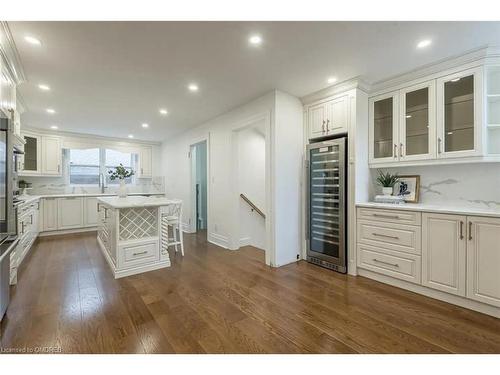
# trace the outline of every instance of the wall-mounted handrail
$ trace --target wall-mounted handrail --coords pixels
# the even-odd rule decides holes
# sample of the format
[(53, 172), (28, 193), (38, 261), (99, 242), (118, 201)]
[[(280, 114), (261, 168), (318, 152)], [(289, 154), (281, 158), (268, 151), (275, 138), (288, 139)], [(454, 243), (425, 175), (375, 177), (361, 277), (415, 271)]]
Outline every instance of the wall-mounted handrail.
[(264, 213), (247, 197), (244, 194), (240, 194), (240, 196), (252, 209), (253, 212), (254, 210), (265, 219), (266, 217)]

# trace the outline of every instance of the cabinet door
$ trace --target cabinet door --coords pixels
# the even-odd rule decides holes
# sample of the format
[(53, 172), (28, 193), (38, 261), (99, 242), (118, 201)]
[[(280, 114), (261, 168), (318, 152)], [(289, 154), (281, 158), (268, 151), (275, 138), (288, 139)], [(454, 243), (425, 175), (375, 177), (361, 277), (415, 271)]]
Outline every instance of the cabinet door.
[(83, 198), (77, 197), (70, 197), (66, 198), (58, 198), (58, 229), (65, 229), (78, 228), (83, 226)]
[(45, 198), (42, 200), (43, 222), (43, 230), (48, 231), (57, 230), (58, 224), (58, 217), (57, 198)]
[(476, 68), (449, 75), (437, 80), (437, 154), (438, 158), (449, 158), (477, 156), (482, 154), (482, 123), (483, 111), (481, 106), (483, 93), (483, 77), (482, 68)]
[(393, 162), (399, 160), (398, 145), (398, 113), (399, 91), (389, 93), (371, 98), (369, 101), (369, 159), (370, 163), (376, 163)]
[(308, 121), (310, 136), (310, 138), (320, 137), (326, 134), (326, 120), (327, 116), (325, 104), (322, 103), (317, 105), (309, 107), (308, 112)]
[(326, 103), (326, 131), (327, 135), (347, 132), (348, 126), (348, 97), (343, 97), (338, 99), (333, 100)]
[(431, 288), (461, 296), (465, 296), (466, 282), (466, 216), (440, 214), (424, 213), (422, 217), (422, 284)]
[(139, 156), (139, 170), (138, 177), (143, 178), (148, 178), (152, 177), (152, 148), (150, 147), (146, 147), (141, 149)]
[(399, 148), (401, 160), (419, 160), (435, 158), (435, 80), (417, 85), (400, 90), (401, 103), (400, 116), (400, 141)]
[(27, 133), (23, 135), (25, 142), (23, 159), (21, 169), (19, 175), (39, 175), (41, 172), (41, 158), (42, 154), (41, 145), (41, 137), (37, 135), (33, 135)]
[(468, 237), (467, 260), (467, 297), (481, 302), (500, 307), (500, 219), (496, 218), (468, 217)]
[(97, 204), (98, 202), (96, 197), (86, 197), (88, 198), (84, 198), (85, 202), (84, 207), (84, 225), (87, 226), (96, 226), (98, 223), (98, 219)]
[(61, 164), (61, 142), (59, 137), (42, 136), (42, 175), (62, 175)]

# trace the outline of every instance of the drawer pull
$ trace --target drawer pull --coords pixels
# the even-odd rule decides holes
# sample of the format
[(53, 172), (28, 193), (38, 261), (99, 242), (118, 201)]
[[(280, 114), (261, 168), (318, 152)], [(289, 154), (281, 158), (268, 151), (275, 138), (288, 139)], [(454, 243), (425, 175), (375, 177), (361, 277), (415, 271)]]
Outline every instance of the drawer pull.
[(386, 215), (378, 214), (374, 213), (373, 216), (377, 217), (386, 218), (395, 219), (399, 219), (399, 216), (397, 215)]
[(147, 251), (142, 251), (144, 252), (134, 253), (133, 252), (133, 256), (135, 256), (147, 254)]
[(396, 240), (400, 238), (398, 236), (394, 236), (382, 234), (376, 233), (372, 233), (373, 236), (383, 237), (385, 238), (396, 239)]
[(373, 261), (376, 262), (388, 265), (395, 267), (398, 267), (399, 269), (399, 265), (398, 264), (394, 264), (389, 262), (382, 261), (375, 258), (373, 258)]

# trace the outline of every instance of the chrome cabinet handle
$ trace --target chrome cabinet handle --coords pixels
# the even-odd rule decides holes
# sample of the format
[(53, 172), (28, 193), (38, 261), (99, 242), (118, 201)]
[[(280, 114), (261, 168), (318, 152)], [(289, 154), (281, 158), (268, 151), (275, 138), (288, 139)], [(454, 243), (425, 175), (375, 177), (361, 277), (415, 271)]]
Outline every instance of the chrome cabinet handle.
[(58, 173), (60, 173), (60, 165), (58, 165)]
[(394, 158), (397, 158), (398, 154), (397, 152), (398, 148), (397, 144), (394, 144), (394, 149), (393, 154)]
[(33, 222), (33, 215), (30, 215), (30, 223), (32, 226)]
[(143, 168), (141, 166), (141, 176), (143, 173)]
[(147, 251), (142, 251), (144, 252), (134, 253), (133, 252), (133, 256), (141, 255), (146, 254), (147, 254)]
[(442, 142), (442, 139), (440, 138), (438, 138), (438, 153), (441, 154), (442, 152), (441, 146)]
[(460, 235), (459, 237), (461, 241), (464, 238), (463, 233), (463, 223), (464, 225), (463, 221), (460, 221)]
[(399, 219), (399, 216), (397, 215), (388, 215), (378, 214), (374, 213), (373, 216), (375, 217), (388, 218), (395, 219)]
[(373, 236), (382, 237), (394, 239), (399, 239), (399, 237), (398, 236), (394, 236), (382, 234), (376, 233), (372, 233)]
[(396, 263), (392, 263), (379, 260), (375, 258), (373, 258), (373, 261), (376, 262), (388, 265), (395, 267), (398, 267), (399, 269), (399, 265)]
[(404, 156), (403, 149), (404, 151), (403, 147), (403, 143), (400, 143), (400, 156), (402, 157)]
[(472, 234), (472, 223), (473, 225), (472, 221), (469, 221), (469, 234), (468, 238), (470, 242), (473, 239)]
[(330, 120), (328, 119), (327, 118), (326, 127), (326, 131), (329, 132), (329, 124)]
[(322, 125), (322, 131), (324, 134), (325, 130), (325, 120), (323, 120)]

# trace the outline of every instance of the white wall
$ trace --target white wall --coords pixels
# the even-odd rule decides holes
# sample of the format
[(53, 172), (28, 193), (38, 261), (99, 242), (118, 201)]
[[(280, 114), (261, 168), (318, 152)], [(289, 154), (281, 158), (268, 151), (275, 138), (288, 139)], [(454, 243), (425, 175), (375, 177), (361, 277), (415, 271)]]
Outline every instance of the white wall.
[[(238, 132), (238, 191), (246, 196), (262, 211), (266, 214), (266, 181), (265, 177), (266, 169), (266, 149), (265, 126), (264, 122), (260, 120), (255, 125)], [(265, 219), (256, 212), (252, 212), (251, 207), (242, 199), (240, 199), (239, 225), (240, 229), (240, 246), (250, 245), (265, 250), (266, 244), (266, 230)]]
[(300, 251), (300, 196), (302, 177), (303, 131), (302, 103), (296, 98), (278, 91), (274, 91), (190, 130), (164, 143), (162, 149), (163, 173), (166, 177), (166, 192), (169, 197), (182, 199), (184, 203), (183, 215), (184, 229), (188, 228), (191, 213), (190, 190), (190, 165), (188, 155), (190, 146), (206, 138), (209, 138), (209, 171), (208, 240), (221, 246), (235, 249), (239, 247), (239, 231), (234, 219), (239, 213), (239, 196), (237, 192), (237, 180), (233, 172), (234, 162), (232, 155), (234, 148), (234, 134), (236, 130), (260, 118), (267, 122), (266, 127), (269, 133), (268, 152), (272, 147), (272, 153), (267, 152), (266, 175), (270, 187), (266, 194), (271, 199), (272, 205), (266, 208), (270, 218), (267, 230), (270, 251), (266, 252), (266, 263), (274, 266), (278, 266), (295, 261)]

